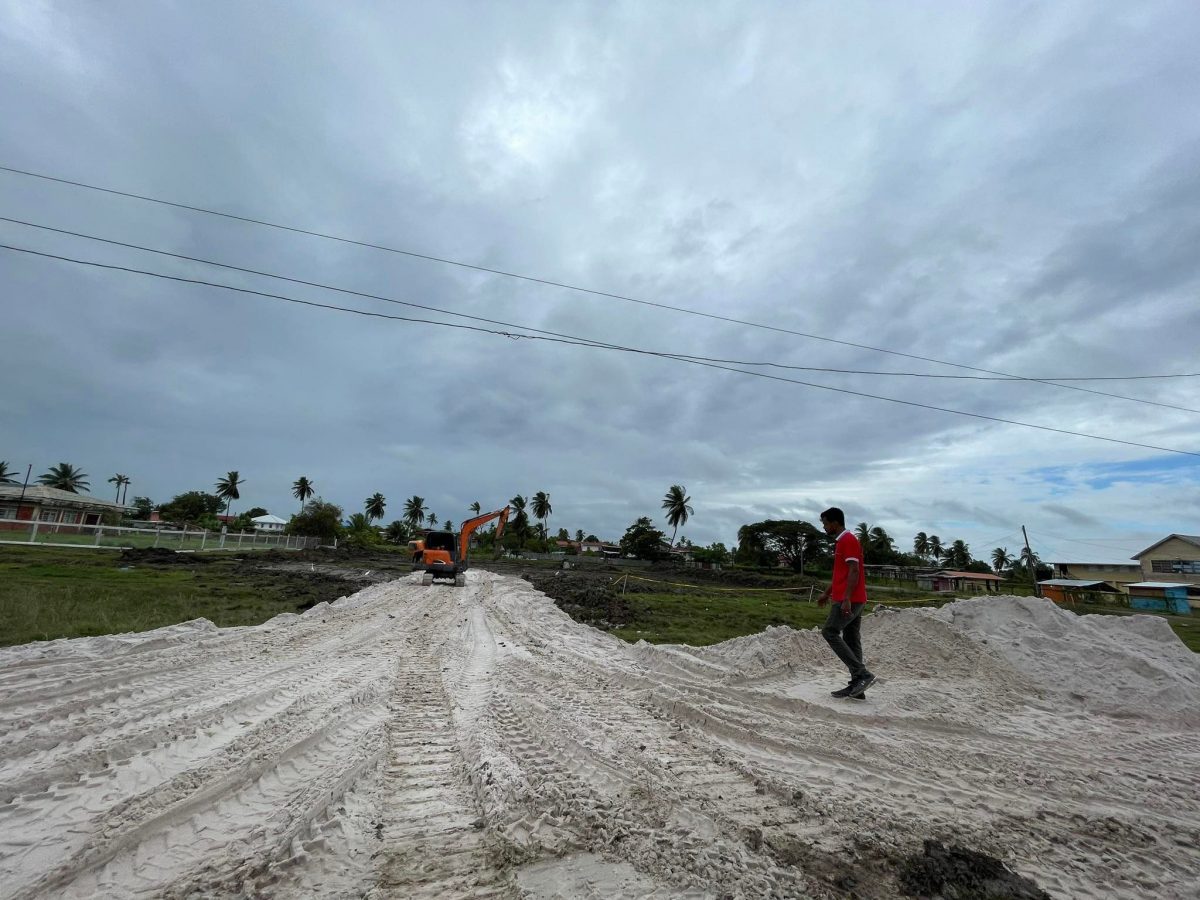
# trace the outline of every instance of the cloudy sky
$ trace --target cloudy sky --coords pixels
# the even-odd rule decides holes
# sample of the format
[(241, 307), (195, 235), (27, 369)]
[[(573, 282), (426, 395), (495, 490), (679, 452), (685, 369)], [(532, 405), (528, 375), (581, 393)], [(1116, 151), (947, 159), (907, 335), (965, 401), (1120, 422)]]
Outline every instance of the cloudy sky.
[[(574, 290), (0, 172), (0, 216), (436, 308), (435, 313), (0, 221), (0, 244), (375, 312), (465, 325), (464, 315), (626, 347), (726, 360), (755, 376), (672, 359), (363, 316), (0, 250), (0, 457), (22, 473), (66, 461), (85, 469), (97, 494), (115, 471), (132, 476), (131, 492), (162, 502), (237, 469), (245, 479), (240, 505), (291, 513), (291, 483), (302, 474), (350, 513), (376, 490), (388, 497), (388, 520), (416, 493), (443, 519), (461, 520), (472, 500), (495, 509), (516, 493), (550, 492), (552, 524), (616, 539), (638, 515), (657, 517), (668, 486), (685, 484), (696, 513), (680, 532), (698, 543), (735, 543), (739, 525), (769, 517), (814, 519), (828, 504), (890, 532), (906, 550), (918, 530), (967, 541), (980, 559), (998, 545), (1017, 551), (1023, 524), (1044, 559), (1120, 561), (1170, 532), (1200, 533), (1200, 379), (1186, 378), (1049, 384), (789, 370), (785, 366), (946, 375), (1082, 378), (1200, 373), (1200, 9), (1193, 3), (756, 4), (738, 3), (104, 3), (0, 0), (0, 165), (587, 289)], [(1129, 442), (1137, 446), (996, 422), (995, 418)]]

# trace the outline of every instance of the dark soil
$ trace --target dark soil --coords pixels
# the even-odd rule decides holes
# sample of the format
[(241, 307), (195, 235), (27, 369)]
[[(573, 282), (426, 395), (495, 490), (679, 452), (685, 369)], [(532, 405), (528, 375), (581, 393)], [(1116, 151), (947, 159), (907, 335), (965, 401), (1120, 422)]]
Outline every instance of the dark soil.
[(902, 863), (899, 878), (900, 886), (907, 896), (953, 900), (1048, 900), (1050, 896), (1028, 879), (1012, 872), (999, 860), (985, 854), (955, 846), (947, 847), (934, 840), (925, 840), (923, 854), (910, 857)]

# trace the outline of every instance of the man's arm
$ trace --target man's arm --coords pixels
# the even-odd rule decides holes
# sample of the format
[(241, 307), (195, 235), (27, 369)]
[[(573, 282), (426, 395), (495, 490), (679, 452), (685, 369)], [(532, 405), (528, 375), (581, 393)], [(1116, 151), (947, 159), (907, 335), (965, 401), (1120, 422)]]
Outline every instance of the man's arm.
[(860, 578), (859, 560), (847, 560), (847, 564), (849, 568), (844, 597), (839, 599), (843, 613), (849, 614), (851, 610), (851, 600)]

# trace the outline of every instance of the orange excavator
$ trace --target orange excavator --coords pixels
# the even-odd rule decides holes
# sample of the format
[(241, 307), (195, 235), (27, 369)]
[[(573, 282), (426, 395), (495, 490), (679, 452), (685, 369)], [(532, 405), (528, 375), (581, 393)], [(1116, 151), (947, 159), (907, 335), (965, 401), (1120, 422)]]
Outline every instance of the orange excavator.
[(497, 547), (508, 519), (509, 507), (474, 517), (464, 522), (458, 533), (447, 531), (428, 531), (423, 540), (409, 541), (409, 547), (413, 554), (413, 571), (423, 571), (422, 585), (432, 585), (436, 579), (452, 580), (455, 586), (462, 587), (466, 581), (465, 574), (469, 566), (470, 540), (475, 531), (492, 520), (498, 520), (494, 539)]

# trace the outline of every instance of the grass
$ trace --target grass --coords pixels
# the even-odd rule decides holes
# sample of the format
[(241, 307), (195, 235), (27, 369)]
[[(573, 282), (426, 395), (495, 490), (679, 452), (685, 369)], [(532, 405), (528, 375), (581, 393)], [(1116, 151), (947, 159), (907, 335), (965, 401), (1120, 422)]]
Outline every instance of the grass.
[(65, 548), (1, 546), (0, 551), (0, 646), (65, 637), (77, 637), (146, 630), (202, 617), (222, 626), (258, 624), (281, 612), (297, 612), (319, 599), (333, 599), (351, 589), (342, 583), (255, 569), (234, 558), (222, 556), (209, 562), (159, 566), (135, 563), (132, 568), (122, 568), (118, 554)]
[[(627, 596), (633, 620), (623, 627), (612, 629), (613, 634), (629, 642), (670, 643), (704, 646), (740, 636), (757, 633), (771, 625), (787, 625), (798, 630), (824, 625), (829, 610), (805, 599), (790, 598), (786, 595), (748, 592), (717, 593), (698, 587), (695, 591), (684, 589), (669, 593), (632, 593)], [(1200, 653), (1200, 616), (1187, 617), (1163, 615), (1184, 644), (1194, 652)], [(877, 596), (884, 602), (902, 599), (923, 599), (922, 603), (905, 603), (906, 607), (921, 605), (941, 606), (953, 598), (933, 598), (911, 590)], [(1064, 606), (1077, 614), (1124, 615), (1145, 612), (1117, 606)]]
[(775, 594), (697, 592), (693, 593), (640, 593), (627, 595), (634, 621), (630, 625), (612, 630), (614, 634), (628, 641), (646, 640), (651, 643), (677, 643), (701, 646), (760, 631), (771, 625), (787, 625), (798, 630), (823, 625), (829, 608), (818, 608), (815, 603)]

